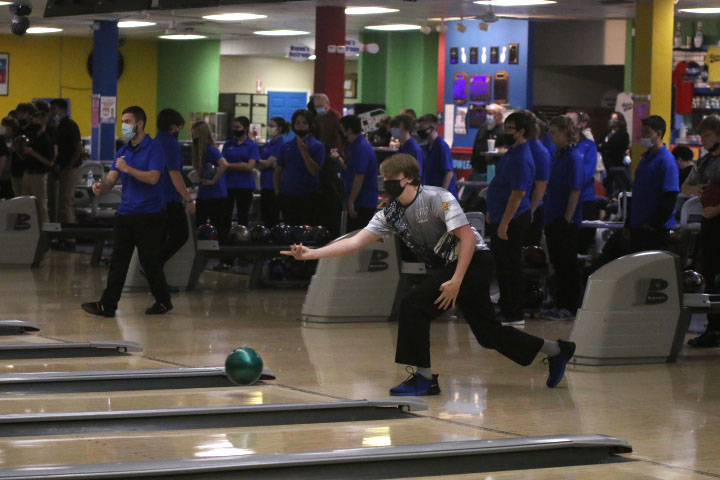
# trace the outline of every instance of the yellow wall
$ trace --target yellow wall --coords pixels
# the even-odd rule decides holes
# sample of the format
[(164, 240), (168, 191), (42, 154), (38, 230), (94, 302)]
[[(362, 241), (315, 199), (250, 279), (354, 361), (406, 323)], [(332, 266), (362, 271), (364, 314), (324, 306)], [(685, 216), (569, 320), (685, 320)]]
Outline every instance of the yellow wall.
[[(72, 116), (79, 125), (82, 136), (90, 136), (92, 79), (87, 72), (87, 59), (92, 49), (92, 37), (31, 36), (19, 37), (8, 35), (0, 35), (0, 52), (10, 54), (9, 96), (0, 96), (0, 116), (4, 116), (20, 102), (29, 101), (36, 97), (62, 97), (70, 99)], [(128, 41), (121, 49), (125, 62), (125, 70), (118, 83), (118, 115), (126, 106), (139, 105), (144, 108), (148, 116), (148, 132), (155, 134), (157, 86), (157, 43), (153, 41)]]

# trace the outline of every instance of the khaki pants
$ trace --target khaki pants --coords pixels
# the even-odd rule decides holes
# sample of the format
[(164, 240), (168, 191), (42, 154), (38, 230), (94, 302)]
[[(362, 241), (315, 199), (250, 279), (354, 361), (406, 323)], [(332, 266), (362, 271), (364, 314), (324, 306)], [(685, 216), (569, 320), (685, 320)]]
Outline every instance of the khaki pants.
[(34, 196), (39, 200), (40, 206), (40, 221), (44, 223), (48, 222), (47, 199), (47, 173), (36, 174), (25, 172), (22, 179), (22, 187), (21, 191), (23, 196)]
[(79, 180), (79, 168), (66, 167), (59, 171), (58, 180), (58, 221), (62, 223), (76, 223), (76, 218), (74, 212), (74, 198), (75, 188)]
[(17, 197), (22, 196), (22, 177), (18, 177), (12, 176), (11, 179), (11, 184), (13, 192), (14, 197)]

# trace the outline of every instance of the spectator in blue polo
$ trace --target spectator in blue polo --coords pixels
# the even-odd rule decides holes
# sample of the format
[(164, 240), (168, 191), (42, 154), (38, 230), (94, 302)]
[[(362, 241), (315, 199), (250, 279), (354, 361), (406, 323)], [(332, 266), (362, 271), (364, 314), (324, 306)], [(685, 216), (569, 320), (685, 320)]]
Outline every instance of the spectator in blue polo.
[(578, 239), (582, 217), (582, 206), (579, 201), (584, 182), (583, 158), (577, 147), (578, 134), (571, 118), (565, 115), (552, 118), (549, 131), (556, 147), (556, 154), (552, 160), (544, 207), (544, 219), (545, 237), (550, 260), (555, 272), (555, 284), (552, 294), (556, 307), (542, 312), (543, 317), (558, 320), (571, 320), (576, 316), (580, 294), (580, 279), (577, 261)]
[(267, 128), (267, 135), (268, 139), (261, 149), (260, 156), (261, 160), (256, 163), (256, 168), (261, 171), (261, 214), (262, 220), (265, 226), (271, 227), (278, 224), (279, 220), (279, 210), (278, 203), (273, 181), (275, 166), (285, 143), (283, 136), (289, 133), (290, 128), (288, 123), (281, 117), (274, 117), (269, 120)]
[(162, 144), (152, 139), (144, 130), (147, 119), (144, 110), (136, 105), (122, 111), (122, 136), (128, 143), (119, 149), (110, 171), (102, 181), (94, 184), (92, 188), (95, 195), (111, 190), (120, 178), (122, 182), (122, 196), (115, 220), (112, 254), (107, 279), (107, 285), (99, 301), (82, 303), (82, 309), (93, 316), (114, 317), (122, 291), (133, 252), (137, 248), (140, 262), (156, 302), (144, 312), (149, 315), (166, 313), (173, 308), (162, 266), (161, 258), (165, 234), (164, 191), (161, 176), (167, 165)]
[[(347, 227), (348, 232), (364, 228), (373, 217), (377, 209), (378, 199), (378, 167), (375, 152), (363, 133), (360, 119), (354, 115), (349, 115), (341, 118), (339, 126), (340, 133), (347, 145), (344, 155), (337, 155), (342, 162), (344, 169), (342, 174), (344, 185), (345, 199), (348, 216)], [(337, 154), (334, 150), (332, 154)]]
[(225, 142), (222, 153), (228, 164), (226, 175), (227, 193), (226, 214), (226, 223), (231, 223), (234, 207), (237, 211), (237, 224), (248, 226), (249, 218), (249, 211), (252, 203), (255, 186), (255, 179), (252, 170), (260, 159), (259, 147), (248, 135), (250, 128), (250, 120), (244, 116), (238, 116), (232, 120), (232, 138)]
[(549, 175), (551, 156), (548, 150), (539, 139), (540, 135), (540, 126), (538, 118), (531, 111), (526, 110), (533, 120), (533, 128), (530, 134), (528, 142), (535, 166), (535, 175), (533, 187), (530, 196), (530, 204), (531, 208), (532, 222), (525, 240), (525, 245), (540, 245), (542, 240), (543, 218), (543, 200), (546, 191)]
[(420, 174), (422, 179), (424, 167), (424, 153), (422, 149), (412, 137), (412, 133), (415, 127), (416, 122), (410, 115), (402, 114), (395, 117), (391, 122), (391, 134), (393, 138), (397, 139), (400, 145), (397, 153), (409, 154), (418, 161), (420, 169)]
[(503, 324), (515, 325), (524, 324), (523, 313), (523, 298), (524, 284), (522, 270), (522, 249), (524, 240), (531, 223), (530, 199), (528, 194), (532, 189), (535, 177), (535, 163), (527, 140), (532, 132), (534, 119), (526, 112), (520, 111), (511, 114), (505, 119), (503, 144), (510, 148), (501, 158), (496, 167), (496, 174), (488, 188), (487, 195), (488, 214), (486, 220), (491, 237), (490, 245), (496, 267), (500, 298), (499, 303), (501, 311), (500, 320)]
[(632, 252), (652, 250), (669, 250), (669, 231), (675, 224), (674, 209), (679, 190), (679, 170), (674, 157), (664, 144), (663, 139), (666, 132), (666, 122), (661, 116), (653, 115), (642, 120), (641, 135), (641, 145), (648, 150), (643, 154), (635, 172), (632, 200), (628, 217), (625, 222), (626, 232), (630, 234)]
[(325, 160), (325, 145), (312, 135), (316, 130), (316, 124), (313, 114), (307, 110), (298, 110), (292, 115), (291, 126), (296, 138), (287, 142), (283, 147), (277, 162), (274, 174), (274, 182), (284, 223), (291, 225), (317, 225), (320, 210), (319, 181), (320, 170)]
[(453, 162), (451, 150), (449, 146), (438, 133), (438, 118), (432, 114), (426, 114), (420, 118), (417, 133), (421, 140), (427, 140), (427, 144), (423, 149), (425, 157), (423, 175), (423, 184), (443, 188), (447, 190), (457, 198), (458, 194)]
[[(595, 220), (599, 219), (600, 213), (599, 207), (595, 199), (595, 181), (594, 176), (596, 171), (598, 158), (598, 150), (591, 130), (589, 126), (590, 119), (589, 115), (583, 112), (571, 112), (567, 114), (575, 121), (579, 139), (578, 144), (578, 149), (583, 158), (584, 172), (584, 184), (581, 194), (580, 201), (582, 206), (583, 216), (583, 220)], [(595, 229), (584, 229), (580, 232), (579, 245), (579, 253), (586, 254), (595, 237)]]

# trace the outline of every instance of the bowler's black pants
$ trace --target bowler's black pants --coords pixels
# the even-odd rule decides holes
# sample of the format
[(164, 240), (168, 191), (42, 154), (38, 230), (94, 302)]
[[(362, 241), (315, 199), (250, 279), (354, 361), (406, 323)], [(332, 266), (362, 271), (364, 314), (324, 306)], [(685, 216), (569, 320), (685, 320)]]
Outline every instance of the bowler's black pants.
[(580, 279), (577, 258), (579, 228), (577, 224), (567, 222), (563, 217), (548, 225), (545, 229), (545, 236), (549, 253), (549, 258), (555, 271), (555, 290), (552, 294), (556, 307), (565, 309), (573, 313), (577, 310), (580, 291)]
[[(485, 348), (493, 349), (521, 365), (526, 366), (530, 364), (543, 346), (544, 340), (508, 326), (503, 326), (495, 317), (493, 304), (490, 299), (489, 288), (492, 280), (493, 262), (492, 255), (487, 251), (476, 251), (460, 287), (457, 303), (478, 342)], [(399, 316), (399, 326), (395, 363), (427, 368), (431, 367), (429, 330), (431, 321), (442, 313), (434, 303), (440, 294), (440, 286), (451, 278), (455, 271), (456, 263), (440, 269), (432, 270), (424, 281), (415, 287), (402, 299)]]
[(518, 320), (523, 318), (524, 294), (524, 281), (522, 267), (522, 251), (523, 243), (531, 222), (530, 210), (517, 217), (510, 222), (507, 232), (508, 240), (502, 240), (497, 234), (497, 223), (489, 225), (491, 240), (490, 246), (495, 263), (498, 285), (500, 292), (500, 298), (499, 302), (502, 314), (509, 320)]
[(160, 258), (161, 265), (163, 265), (178, 252), (187, 241), (189, 237), (189, 229), (184, 204), (180, 202), (171, 202), (166, 204), (166, 227), (164, 241)]
[(165, 213), (152, 213), (133, 215), (116, 215), (113, 240), (114, 244), (110, 262), (106, 288), (100, 301), (110, 310), (116, 309), (124, 286), (130, 262), (135, 248), (138, 250), (139, 260), (149, 284), (151, 292), (156, 301), (164, 305), (170, 305), (170, 297), (161, 262), (161, 256), (165, 231)]
[(631, 249), (633, 253), (654, 250), (659, 250), (670, 251), (670, 241), (669, 234), (667, 229), (651, 230), (644, 228), (633, 228), (631, 231)]

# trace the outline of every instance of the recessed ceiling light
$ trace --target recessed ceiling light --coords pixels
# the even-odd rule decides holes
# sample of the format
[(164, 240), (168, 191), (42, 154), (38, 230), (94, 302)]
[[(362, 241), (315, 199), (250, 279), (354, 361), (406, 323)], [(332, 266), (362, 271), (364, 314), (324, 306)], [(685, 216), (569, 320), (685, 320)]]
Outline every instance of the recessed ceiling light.
[(306, 31), (292, 30), (267, 30), (265, 31), (256, 31), (253, 33), (257, 35), (270, 36), (291, 36), (306, 35), (310, 33)]
[(316, 58), (317, 58), (315, 54), (311, 55), (308, 58), (308, 60), (316, 60)]
[(558, 2), (555, 0), (477, 0), (473, 3), (481, 5), (490, 5), (498, 7), (509, 7), (532, 6), (554, 4)]
[(461, 20), (461, 17), (448, 17), (444, 18), (431, 18), (427, 20), (431, 21), (435, 21), (439, 22), (446, 21), (456, 21)]
[(0, 2), (0, 6), (11, 5), (13, 4), (13, 2), (1, 1)]
[(218, 14), (203, 16), (203, 19), (218, 21), (240, 21), (267, 18), (267, 15), (252, 14), (246, 13), (226, 13), (222, 14)]
[(26, 33), (31, 34), (36, 34), (53, 33), (62, 31), (62, 29), (60, 28), (48, 27), (31, 27), (27, 29)]
[(162, 35), (157, 38), (163, 39), (176, 40), (191, 40), (208, 38), (204, 35), (192, 34), (170, 34), (166, 35)]
[(156, 25), (157, 24), (153, 22), (143, 21), (135, 21), (129, 20), (131, 21), (122, 21), (118, 22), (118, 28), (134, 28), (152, 26)]
[(720, 13), (720, 7), (707, 7), (705, 8), (690, 8), (680, 9), (680, 12), (690, 13), (703, 14), (713, 14)]
[(398, 24), (391, 24), (389, 25), (381, 25), (367, 26), (364, 28), (372, 30), (389, 31), (397, 31), (418, 30), (422, 29), (420, 25)]
[(349, 7), (345, 9), (345, 15), (364, 15), (373, 14), (394, 13), (399, 11), (398, 9), (381, 7)]

